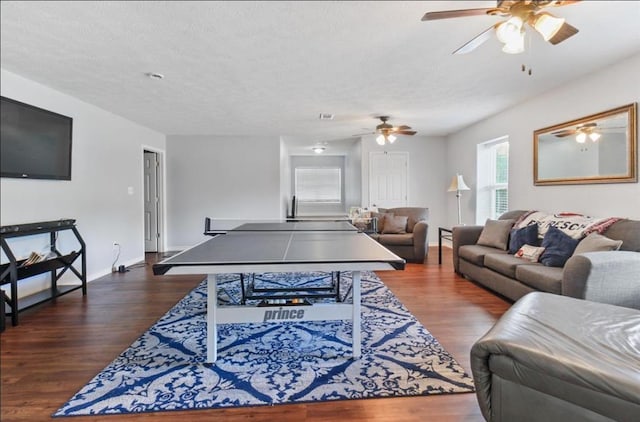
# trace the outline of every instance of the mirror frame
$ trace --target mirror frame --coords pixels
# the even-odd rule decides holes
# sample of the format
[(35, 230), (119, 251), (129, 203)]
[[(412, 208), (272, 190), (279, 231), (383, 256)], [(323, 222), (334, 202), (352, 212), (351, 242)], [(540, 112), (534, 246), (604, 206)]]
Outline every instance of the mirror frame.
[[(551, 185), (589, 184), (610, 183), (633, 183), (638, 181), (637, 174), (637, 127), (636, 123), (637, 109), (637, 103), (633, 103), (613, 109), (598, 113), (570, 121), (534, 131), (534, 138), (533, 142), (534, 150), (533, 159), (534, 185), (538, 186)], [(574, 177), (541, 179), (538, 174), (539, 154), (539, 137), (563, 129), (570, 129), (582, 124), (624, 113), (627, 113), (627, 147), (628, 154), (627, 159), (629, 172), (623, 176), (615, 175), (609, 176), (605, 175), (601, 175), (590, 177)]]

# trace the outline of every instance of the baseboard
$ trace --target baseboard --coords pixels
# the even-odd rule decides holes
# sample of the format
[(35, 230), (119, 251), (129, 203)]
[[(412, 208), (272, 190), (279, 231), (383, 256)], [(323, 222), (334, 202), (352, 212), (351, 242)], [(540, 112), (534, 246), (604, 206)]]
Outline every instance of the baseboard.
[[(87, 282), (91, 282), (107, 275), (111, 274), (112, 272), (111, 268), (110, 268), (91, 273), (87, 277)], [(131, 259), (121, 263), (118, 263), (117, 266), (123, 265), (126, 267), (146, 261), (144, 255), (143, 256), (136, 258)]]

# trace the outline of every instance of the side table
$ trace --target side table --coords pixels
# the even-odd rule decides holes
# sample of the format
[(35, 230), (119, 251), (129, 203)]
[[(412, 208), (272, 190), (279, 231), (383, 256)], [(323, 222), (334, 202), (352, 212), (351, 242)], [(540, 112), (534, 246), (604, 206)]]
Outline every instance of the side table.
[(439, 227), (438, 230), (439, 236), (438, 234), (438, 239), (439, 265), (443, 264), (442, 263), (442, 240), (445, 239), (451, 241), (452, 241), (452, 230), (447, 228)]

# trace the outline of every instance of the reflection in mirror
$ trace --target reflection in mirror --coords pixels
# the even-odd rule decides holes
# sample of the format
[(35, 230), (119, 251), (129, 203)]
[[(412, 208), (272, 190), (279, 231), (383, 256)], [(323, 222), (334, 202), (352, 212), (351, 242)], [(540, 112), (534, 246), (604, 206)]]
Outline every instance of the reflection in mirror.
[(636, 135), (636, 103), (630, 105), (543, 129), (534, 132), (534, 185), (566, 184), (637, 182)]

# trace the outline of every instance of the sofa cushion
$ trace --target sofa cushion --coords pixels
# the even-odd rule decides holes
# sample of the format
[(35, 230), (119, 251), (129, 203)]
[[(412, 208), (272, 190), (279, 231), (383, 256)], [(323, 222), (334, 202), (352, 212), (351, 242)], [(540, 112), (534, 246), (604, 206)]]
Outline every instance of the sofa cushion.
[(385, 217), (385, 221), (383, 229), (381, 233), (384, 234), (402, 234), (407, 233), (407, 223), (408, 217), (406, 216), (395, 215), (391, 217), (389, 216)]
[(406, 233), (402, 234), (382, 234), (377, 237), (377, 241), (384, 245), (395, 245), (400, 246), (404, 245), (409, 246), (413, 245), (414, 237), (411, 233)]
[(484, 266), (484, 259), (487, 254), (507, 254), (507, 251), (500, 250), (492, 247), (477, 245), (464, 245), (459, 248), (458, 253), (459, 257), (463, 258), (467, 261), (476, 265), (480, 266)]
[(566, 262), (572, 255), (579, 241), (578, 239), (574, 239), (559, 229), (551, 225), (547, 231), (543, 239), (541, 246), (545, 248), (545, 250), (540, 258), (540, 262), (546, 266), (559, 267), (563, 267)]
[(561, 294), (563, 272), (563, 268), (553, 267), (548, 267), (538, 263), (532, 263), (528, 265), (521, 265), (516, 268), (515, 277), (520, 282), (537, 290), (543, 291), (556, 294)]
[(512, 226), (515, 220), (495, 220), (487, 219), (479, 238), (477, 244), (483, 246), (489, 246), (503, 250), (507, 250), (509, 235)]
[(484, 266), (508, 277), (516, 279), (516, 268), (521, 265), (529, 265), (534, 264), (527, 260), (507, 254), (495, 253), (485, 255), (484, 260)]
[(574, 251), (574, 255), (579, 254), (590, 252), (607, 251), (614, 251), (618, 250), (623, 243), (623, 240), (613, 240), (596, 233), (592, 233), (587, 236), (579, 243)]
[(509, 245), (509, 254), (515, 254), (522, 246), (527, 245), (536, 246), (539, 244), (538, 235), (538, 228), (537, 224), (532, 224), (519, 229), (515, 228), (510, 231)]

